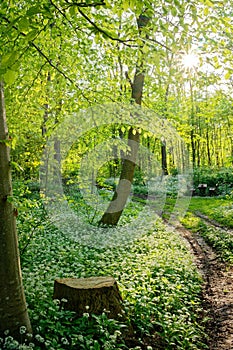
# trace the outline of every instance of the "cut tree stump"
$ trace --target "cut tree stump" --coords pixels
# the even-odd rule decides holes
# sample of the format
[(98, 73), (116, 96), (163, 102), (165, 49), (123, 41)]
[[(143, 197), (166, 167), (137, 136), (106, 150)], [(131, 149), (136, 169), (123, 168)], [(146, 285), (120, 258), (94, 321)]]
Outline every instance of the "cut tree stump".
[(85, 313), (100, 315), (104, 312), (111, 318), (122, 320), (126, 319), (122, 304), (122, 298), (120, 294), (116, 280), (112, 277), (104, 276), (105, 277), (75, 278), (68, 278), (56, 279), (54, 283), (54, 293), (53, 298), (61, 300), (66, 299), (67, 301), (61, 304), (65, 309), (75, 311), (77, 316), (81, 316)]

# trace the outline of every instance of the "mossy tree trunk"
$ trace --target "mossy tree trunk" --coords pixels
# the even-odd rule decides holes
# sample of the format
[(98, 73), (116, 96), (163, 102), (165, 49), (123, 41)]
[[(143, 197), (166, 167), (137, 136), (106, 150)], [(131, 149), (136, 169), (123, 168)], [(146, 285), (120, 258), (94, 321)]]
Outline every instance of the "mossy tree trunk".
[(12, 201), (12, 184), (10, 172), (10, 162), (9, 139), (7, 127), (4, 100), (4, 94), (3, 83), (0, 81), (0, 336), (3, 335), (5, 330), (9, 330), (13, 336), (18, 337), (20, 333), (18, 333), (20, 326), (26, 326), (27, 332), (31, 332), (31, 327), (28, 315), (23, 287), (22, 280), (16, 229), (16, 211), (13, 206)]

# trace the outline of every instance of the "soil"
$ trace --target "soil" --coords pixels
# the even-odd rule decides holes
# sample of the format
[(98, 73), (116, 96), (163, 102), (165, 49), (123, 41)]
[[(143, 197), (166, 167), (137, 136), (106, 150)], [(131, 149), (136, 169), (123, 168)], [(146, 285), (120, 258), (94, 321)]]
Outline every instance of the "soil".
[[(177, 222), (172, 225), (172, 229), (173, 229), (184, 238), (194, 258), (194, 261), (203, 278), (202, 298), (203, 310), (202, 317), (207, 319), (206, 325), (207, 343), (208, 350), (233, 350), (233, 266), (223, 262), (217, 254), (204, 240), (198, 233), (193, 233), (185, 228), (182, 224)], [(128, 339), (127, 345), (132, 347), (139, 345), (142, 350), (146, 350), (148, 345), (157, 350), (161, 349), (165, 349), (165, 346), (160, 338), (148, 339), (145, 337), (142, 343), (135, 338)], [(230, 234), (233, 234), (233, 231), (224, 227), (215, 221), (211, 220), (200, 213), (195, 213), (208, 225), (226, 231)]]
[[(192, 233), (186, 229), (179, 223), (174, 226), (180, 235), (187, 241), (191, 251), (194, 256), (195, 262), (202, 276), (204, 281), (202, 293), (203, 303), (203, 310), (208, 319), (206, 330), (208, 337), (208, 344), (209, 350), (233, 350), (233, 267), (223, 263), (213, 250), (203, 239), (198, 233)], [(215, 226), (215, 223), (206, 220), (206, 224)]]

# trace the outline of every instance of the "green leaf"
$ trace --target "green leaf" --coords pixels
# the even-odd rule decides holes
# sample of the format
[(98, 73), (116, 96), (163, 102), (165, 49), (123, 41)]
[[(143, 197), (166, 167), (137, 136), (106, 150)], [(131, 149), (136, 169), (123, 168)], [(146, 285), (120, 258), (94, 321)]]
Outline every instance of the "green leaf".
[(41, 9), (40, 11), (40, 6), (38, 5), (34, 5), (36, 6), (33, 6), (29, 9), (28, 10), (26, 14), (28, 17), (29, 15), (29, 17), (38, 13), (40, 13)]
[(13, 161), (11, 161), (11, 166), (17, 170), (19, 171), (23, 171), (23, 168), (17, 163)]
[(172, 7), (171, 10), (172, 17), (173, 15), (174, 17), (177, 15), (177, 11), (175, 7)]
[(204, 14), (206, 17), (209, 13), (209, 9), (210, 8), (206, 7), (204, 9)]
[(32, 41), (36, 36), (38, 32), (35, 28), (34, 30), (31, 31), (27, 34), (26, 39), (28, 41)]
[(168, 10), (166, 6), (162, 6), (163, 11), (165, 15), (168, 13)]
[(10, 140), (8, 139), (3, 139), (5, 140), (0, 140), (0, 144), (4, 144), (8, 147), (10, 147)]
[(14, 201), (14, 200), (13, 196), (7, 196), (7, 202), (9, 203), (13, 203)]
[(225, 74), (224, 78), (227, 80), (229, 80), (231, 78), (232, 74), (233, 73), (229, 71)]
[(6, 68), (12, 65), (18, 58), (18, 53), (16, 51), (12, 51), (14, 52), (11, 52), (2, 57), (1, 62), (1, 68)]
[(29, 21), (26, 17), (24, 17), (18, 22), (18, 26), (19, 30), (24, 31), (24, 30), (28, 30), (29, 26), (30, 26)]
[(16, 79), (18, 75), (18, 72), (11, 70), (7, 70), (7, 71), (4, 75), (4, 79), (6, 83), (10, 85), (13, 84)]
[(180, 2), (178, 0), (174, 0), (174, 4), (178, 7), (180, 7)]
[(112, 7), (111, 2), (112, 1), (105, 0), (105, 7), (107, 8), (111, 8)]
[(71, 6), (69, 10), (70, 15), (73, 19), (76, 15), (77, 17), (76, 8), (75, 6)]
[(123, 10), (126, 11), (130, 8), (130, 0), (123, 0), (122, 3)]
[[(208, 0), (206, 0), (206, 5), (210, 7), (214, 7), (212, 6), (214, 5), (212, 1)], [(220, 3), (220, 2), (219, 1), (219, 3)]]
[(12, 137), (11, 144), (11, 149), (13, 149), (14, 150), (16, 146), (17, 142), (17, 138), (15, 136), (13, 139)]

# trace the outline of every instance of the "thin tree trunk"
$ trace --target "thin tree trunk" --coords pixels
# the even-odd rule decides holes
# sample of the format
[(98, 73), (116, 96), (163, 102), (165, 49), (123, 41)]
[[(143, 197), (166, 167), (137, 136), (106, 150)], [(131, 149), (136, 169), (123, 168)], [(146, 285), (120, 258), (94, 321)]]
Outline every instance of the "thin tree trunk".
[[(129, 151), (124, 160), (122, 165), (122, 169), (119, 182), (112, 199), (106, 211), (103, 215), (99, 222), (100, 225), (111, 226), (116, 226), (120, 218), (125, 206), (130, 193), (133, 180), (136, 163), (137, 156), (139, 148), (140, 136), (139, 132), (135, 128), (131, 127), (128, 133), (128, 141)], [(130, 82), (132, 91), (131, 94), (131, 98), (136, 104), (141, 105), (144, 82), (144, 77), (143, 58), (141, 58), (136, 67), (134, 79), (132, 83), (127, 74), (127, 77)], [(144, 27), (146, 27), (150, 19), (150, 18), (145, 15), (140, 15), (137, 20), (138, 30), (140, 35)]]
[[(101, 225), (109, 226), (113, 226), (117, 225), (125, 206), (131, 190), (131, 186), (133, 181), (134, 173), (139, 146), (140, 139), (140, 135), (137, 130), (131, 127), (128, 133), (128, 145), (130, 150), (123, 161), (121, 174), (120, 176), (119, 183), (115, 191), (112, 199), (106, 211), (103, 215), (99, 223)], [(137, 67), (132, 85), (132, 99), (139, 105), (141, 105), (142, 98), (142, 94), (144, 82), (144, 73), (142, 70), (143, 66), (141, 63), (140, 67)]]
[[(168, 82), (166, 87), (166, 91), (164, 101), (164, 109), (163, 114), (166, 119), (167, 119), (168, 109), (168, 99), (170, 86), (171, 72), (172, 63), (173, 57), (173, 52), (170, 59), (170, 60), (169, 59), (168, 52), (167, 54), (167, 61), (168, 59), (169, 61), (169, 73)], [(165, 139), (161, 141), (161, 156), (162, 174), (164, 175), (168, 175), (168, 171), (167, 152), (166, 141)]]
[(227, 119), (227, 127), (228, 127), (226, 131), (226, 135), (225, 135), (229, 143), (228, 144), (229, 154), (231, 165), (233, 165), (233, 140), (231, 134), (232, 136), (232, 124), (228, 116)]
[(168, 175), (167, 157), (167, 154), (166, 141), (164, 140), (162, 141), (161, 142), (161, 148), (162, 164), (162, 174), (164, 175)]
[(211, 166), (212, 165), (211, 160), (210, 147), (209, 132), (209, 128), (207, 124), (206, 133), (206, 140), (207, 154), (208, 162), (208, 166)]
[(191, 79), (190, 82), (190, 86), (191, 104), (191, 129), (190, 136), (191, 140), (192, 158), (193, 167), (195, 167), (196, 163), (196, 152), (195, 135), (194, 129), (195, 125), (195, 117), (194, 106), (194, 102), (193, 89)]
[[(40, 169), (40, 175), (42, 183), (46, 184), (45, 185), (45, 187), (47, 186), (48, 178), (48, 156), (47, 152), (48, 152), (45, 146), (45, 145), (47, 141), (47, 124), (49, 117), (49, 106), (48, 97), (47, 100), (47, 102), (43, 105), (44, 109), (43, 122), (41, 128), (42, 135), (44, 144), (43, 149), (43, 162)], [(47, 95), (46, 97), (50, 96), (49, 95), (48, 86), (51, 81), (51, 77), (50, 72), (48, 72), (47, 79), (47, 86), (46, 92), (47, 90)]]
[(3, 83), (0, 81), (0, 336), (3, 335), (5, 330), (9, 330), (12, 335), (19, 338), (19, 333), (18, 333), (20, 326), (26, 326), (27, 332), (31, 332), (31, 327), (26, 305), (25, 297), (23, 288), (18, 247), (16, 228), (16, 219), (15, 217), (17, 214), (12, 204), (12, 184), (10, 172), (10, 155), (8, 143), (9, 142), (4, 101), (4, 94)]

